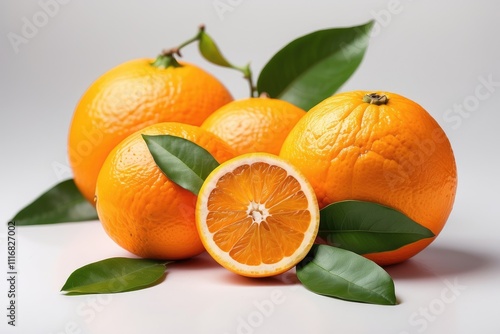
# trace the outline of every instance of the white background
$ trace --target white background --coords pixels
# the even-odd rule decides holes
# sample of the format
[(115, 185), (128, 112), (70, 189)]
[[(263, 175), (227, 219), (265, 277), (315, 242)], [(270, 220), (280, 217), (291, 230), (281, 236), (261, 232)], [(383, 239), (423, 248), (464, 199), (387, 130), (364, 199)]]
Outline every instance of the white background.
[[(499, 333), (498, 311), (500, 262), (499, 168), (500, 84), (499, 1), (413, 1), (409, 0), (351, 1), (256, 1), (244, 0), (164, 1), (72, 0), (51, 9), (51, 16), (43, 14), (43, 1), (2, 0), (0, 4), (0, 188), (0, 226), (32, 200), (62, 179), (71, 177), (66, 158), (66, 137), (73, 109), (84, 91), (99, 75), (122, 62), (135, 58), (156, 56), (162, 49), (174, 46), (194, 35), (200, 23), (204, 23), (229, 59), (236, 64), (251, 62), (255, 78), (268, 59), (280, 48), (296, 37), (321, 29), (362, 24), (371, 19), (377, 20), (364, 61), (341, 91), (360, 89), (392, 91), (407, 96), (424, 106), (444, 128), (453, 146), (458, 166), (459, 184), (455, 206), (445, 229), (431, 246), (406, 263), (388, 268), (395, 282), (399, 305), (391, 307), (346, 302), (312, 294), (299, 285), (291, 274), (270, 279), (254, 280), (237, 277), (221, 268), (206, 256), (171, 266), (163, 283), (150, 289), (116, 295), (92, 296), (64, 296), (58, 292), (70, 273), (82, 265), (113, 256), (130, 256), (108, 238), (98, 222), (92, 222), (18, 228), (18, 269), (17, 328), (7, 326), (7, 293), (6, 274), (0, 278), (0, 333), (126, 333), (153, 332), (186, 333), (468, 333)], [(185, 48), (184, 59), (200, 65), (220, 78), (237, 98), (247, 97), (247, 86), (239, 73), (209, 65), (198, 56), (196, 46)], [(21, 45), (13, 45), (7, 37), (13, 33), (23, 37), (23, 26), (37, 19), (40, 26)], [(6, 226), (0, 229), (0, 268), (6, 268)], [(213, 6), (222, 3), (228, 6), (223, 12)]]

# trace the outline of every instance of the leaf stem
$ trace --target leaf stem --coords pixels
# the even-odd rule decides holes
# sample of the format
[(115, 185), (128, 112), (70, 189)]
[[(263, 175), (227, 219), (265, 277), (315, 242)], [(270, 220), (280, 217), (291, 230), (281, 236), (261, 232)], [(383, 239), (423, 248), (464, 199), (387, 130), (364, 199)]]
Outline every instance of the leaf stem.
[(203, 33), (205, 29), (205, 25), (201, 24), (198, 29), (198, 31), (196, 35), (186, 41), (182, 43), (178, 46), (177, 47), (172, 49), (179, 57), (182, 57), (181, 52), (180, 54), (181, 49), (185, 47), (190, 44), (191, 44), (200, 40)]
[(162, 52), (153, 63), (153, 66), (161, 68), (166, 68), (171, 66), (175, 67), (179, 67), (181, 66), (176, 60), (174, 56), (176, 55), (182, 58), (181, 49), (193, 43), (198, 42), (200, 51), (203, 57), (212, 64), (233, 69), (241, 72), (248, 83), (250, 93), (250, 97), (256, 97), (257, 89), (253, 81), (253, 75), (249, 64), (242, 66), (236, 66), (227, 61), (220, 51), (215, 43), (209, 35), (205, 31), (205, 25), (201, 24), (196, 35), (177, 46), (169, 50)]
[(224, 67), (233, 69), (238, 71), (242, 73), (244, 78), (248, 81), (248, 84), (250, 92), (250, 97), (255, 97), (257, 89), (253, 82), (252, 72), (250, 68), (250, 64), (243, 66), (238, 66), (234, 65), (225, 58), (219, 48), (215, 42), (204, 30), (204, 26), (201, 26), (199, 34), (199, 48), (200, 52), (205, 59), (213, 64)]
[(243, 76), (248, 82), (250, 93), (250, 97), (256, 97), (257, 92), (257, 88), (254, 84), (252, 74), (252, 72), (250, 68), (250, 64), (245, 65), (247, 66), (241, 67), (232, 67), (242, 72), (243, 74)]
[(169, 50), (164, 50), (155, 60), (152, 65), (159, 68), (178, 67), (183, 66), (179, 64), (175, 58), (174, 54), (175, 55), (182, 57), (181, 53), (181, 49), (192, 43), (199, 41), (203, 32), (205, 28), (204, 25), (200, 25), (198, 31), (196, 35), (177, 46)]

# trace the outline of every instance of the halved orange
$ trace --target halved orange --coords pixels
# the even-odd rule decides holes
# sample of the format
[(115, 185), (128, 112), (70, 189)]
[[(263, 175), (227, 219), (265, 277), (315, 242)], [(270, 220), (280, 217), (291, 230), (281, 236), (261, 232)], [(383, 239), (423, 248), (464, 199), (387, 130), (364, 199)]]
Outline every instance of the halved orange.
[(196, 222), (200, 238), (208, 253), (222, 266), (240, 275), (251, 277), (261, 277), (272, 276), (285, 272), (293, 267), (305, 257), (312, 246), (317, 235), (319, 224), (319, 208), (315, 194), (307, 179), (294, 166), (278, 157), (267, 153), (251, 153), (239, 156), (220, 165), (207, 177), (199, 193), (196, 206)]

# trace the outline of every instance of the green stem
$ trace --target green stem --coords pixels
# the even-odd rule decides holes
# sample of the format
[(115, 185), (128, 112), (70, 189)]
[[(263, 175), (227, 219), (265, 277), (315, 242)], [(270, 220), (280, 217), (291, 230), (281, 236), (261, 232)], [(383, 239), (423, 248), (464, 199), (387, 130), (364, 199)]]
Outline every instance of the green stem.
[(178, 57), (182, 57), (181, 52), (180, 54), (181, 49), (188, 45), (198, 41), (205, 28), (204, 25), (200, 25), (198, 32), (195, 36), (182, 43), (178, 46), (169, 50), (164, 50), (155, 60), (152, 65), (158, 68), (181, 67), (182, 65), (178, 63), (174, 56), (175, 53)]
[(205, 29), (205, 27), (202, 23), (202, 25), (200, 25), (198, 31), (196, 35), (186, 41), (182, 43), (177, 47), (173, 49), (178, 56), (182, 57), (180, 50), (186, 46), (200, 40), (201, 36)]
[(250, 93), (250, 97), (256, 97), (257, 93), (257, 88), (253, 82), (252, 72), (250, 68), (250, 64), (241, 67), (233, 65), (230, 63), (223, 57), (215, 43), (205, 32), (205, 25), (200, 25), (196, 35), (182, 43), (178, 46), (170, 50), (161, 53), (151, 65), (155, 66), (159, 68), (176, 67), (181, 67), (181, 66), (174, 57), (176, 55), (182, 58), (181, 49), (193, 43), (198, 42), (201, 44), (208, 45), (207, 49), (200, 47), (200, 50), (205, 59), (217, 65), (234, 69), (242, 73), (244, 77), (248, 82)]
[(243, 73), (243, 77), (248, 81), (250, 93), (250, 97), (256, 97), (257, 89), (253, 83), (252, 72), (250, 68), (250, 64), (247, 64), (247, 65), (243, 67), (239, 67), (233, 66), (232, 68), (240, 71)]
[(204, 27), (202, 25), (199, 32), (199, 49), (203, 57), (208, 61), (216, 65), (236, 70), (242, 73), (244, 78), (248, 81), (250, 92), (250, 97), (254, 97), (257, 90), (253, 83), (252, 74), (250, 67), (250, 63), (244, 66), (238, 66), (234, 65), (225, 58), (217, 45), (213, 39), (204, 31)]

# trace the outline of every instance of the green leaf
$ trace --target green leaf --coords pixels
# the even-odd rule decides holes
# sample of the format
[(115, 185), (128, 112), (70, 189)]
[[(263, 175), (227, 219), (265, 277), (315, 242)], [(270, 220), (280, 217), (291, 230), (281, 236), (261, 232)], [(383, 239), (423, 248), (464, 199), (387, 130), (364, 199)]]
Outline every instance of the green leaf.
[(346, 28), (339, 28), (317, 31), (294, 40), (287, 45), (274, 55), (261, 71), (257, 83), (258, 93), (267, 92), (271, 97), (285, 100), (307, 110), (337, 91), (355, 71), (361, 62), (368, 44), (369, 33), (374, 21), (370, 21), (364, 25)]
[(393, 280), (385, 270), (373, 262), (355, 253), (345, 250), (326, 245), (313, 245), (313, 246), (307, 257), (298, 264), (296, 268), (297, 276), (304, 286), (311, 291), (319, 294), (351, 301), (361, 302), (385, 305), (396, 305), (396, 298)]
[(199, 50), (203, 57), (210, 62), (217, 65), (230, 68), (234, 68), (234, 66), (226, 60), (226, 59), (222, 54), (220, 50), (212, 38), (208, 34), (203, 31), (201, 31), (199, 35), (199, 42), (198, 44)]
[(213, 39), (205, 32), (203, 28), (198, 35), (198, 44), (199, 50), (203, 57), (208, 61), (212, 63), (220, 66), (237, 70), (242, 73), (244, 78), (248, 81), (250, 89), (250, 96), (253, 96), (255, 90), (256, 90), (253, 84), (252, 72), (250, 68), (250, 64), (243, 66), (237, 66), (232, 64), (225, 58)]
[(197, 195), (205, 179), (219, 164), (215, 159), (208, 151), (194, 143), (186, 139), (169, 135), (142, 135), (156, 163), (165, 175), (173, 182)]
[(75, 222), (93, 220), (98, 220), (95, 208), (81, 195), (75, 184), (73, 179), (69, 179), (59, 183), (44, 193), (27, 206), (17, 213), (11, 220), (15, 221), (17, 226), (26, 225), (52, 224), (64, 222)]
[(164, 274), (166, 269), (166, 265), (165, 261), (160, 261), (147, 259), (131, 258), (124, 258), (116, 257), (92, 263), (75, 270), (69, 277), (61, 290), (73, 294), (113, 293), (142, 289), (150, 286), (159, 281)]
[(320, 225), (318, 235), (331, 245), (350, 250), (359, 254), (364, 254), (394, 250), (413, 242), (434, 236), (433, 232), (396, 210), (376, 203), (350, 200), (331, 204), (323, 208), (320, 212)]

